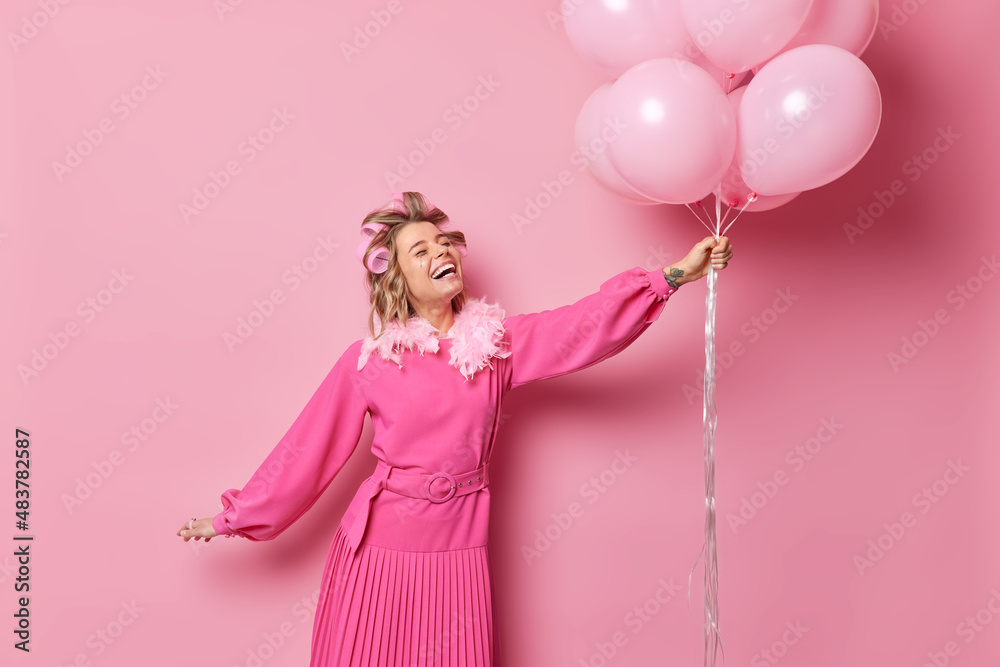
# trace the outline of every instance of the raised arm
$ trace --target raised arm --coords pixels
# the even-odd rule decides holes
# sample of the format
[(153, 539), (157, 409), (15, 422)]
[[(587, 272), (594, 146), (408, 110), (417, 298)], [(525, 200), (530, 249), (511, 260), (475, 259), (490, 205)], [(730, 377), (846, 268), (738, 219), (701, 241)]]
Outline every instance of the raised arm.
[(510, 343), (512, 376), (507, 389), (538, 380), (557, 376), (580, 370), (615, 355), (630, 344), (657, 319), (665, 306), (666, 301), (677, 289), (669, 285), (662, 268), (650, 271), (637, 267), (623, 272), (604, 282), (597, 291), (572, 304), (550, 310), (508, 317), (504, 321)]
[(614, 355), (632, 343), (661, 313), (668, 298), (683, 284), (700, 279), (712, 268), (719, 270), (725, 269), (732, 256), (732, 245), (727, 237), (708, 236), (697, 243), (683, 259), (662, 269), (646, 270), (638, 267), (624, 271), (602, 284), (598, 292), (585, 297), (575, 303), (552, 310), (509, 317), (504, 320), (511, 351), (510, 364), (512, 371), (508, 389), (537, 380), (561, 375), (585, 368)]
[(238, 535), (254, 541), (270, 540), (278, 536), (305, 513), (318, 499), (357, 447), (368, 408), (367, 402), (357, 381), (358, 373), (355, 367), (360, 342), (352, 346), (336, 363), (290, 428), (242, 489), (229, 489), (221, 495), (224, 509), (213, 518), (212, 526), (219, 535)]

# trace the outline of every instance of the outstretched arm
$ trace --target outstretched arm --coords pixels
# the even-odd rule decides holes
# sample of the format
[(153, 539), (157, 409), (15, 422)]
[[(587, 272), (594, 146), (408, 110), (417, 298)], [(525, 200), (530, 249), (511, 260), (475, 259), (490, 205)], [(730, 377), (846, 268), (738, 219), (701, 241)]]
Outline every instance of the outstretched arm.
[(623, 272), (604, 282), (598, 291), (571, 304), (556, 309), (508, 317), (503, 321), (511, 347), (511, 375), (507, 388), (580, 370), (613, 356), (629, 345), (657, 319), (665, 306), (665, 302), (682, 284), (696, 280), (707, 273), (710, 265), (719, 270), (725, 267), (732, 255), (732, 248), (725, 236), (716, 243), (715, 237), (707, 237), (694, 246), (684, 259), (665, 268), (648, 271), (638, 267)]
[(357, 358), (357, 347), (352, 345), (333, 367), (292, 425), (242, 489), (229, 489), (221, 495), (223, 510), (213, 517), (195, 520), (190, 528), (187, 521), (178, 533), (184, 540), (238, 535), (254, 541), (273, 540), (304, 514), (318, 499), (355, 450), (359, 441), (368, 407), (353, 360)]

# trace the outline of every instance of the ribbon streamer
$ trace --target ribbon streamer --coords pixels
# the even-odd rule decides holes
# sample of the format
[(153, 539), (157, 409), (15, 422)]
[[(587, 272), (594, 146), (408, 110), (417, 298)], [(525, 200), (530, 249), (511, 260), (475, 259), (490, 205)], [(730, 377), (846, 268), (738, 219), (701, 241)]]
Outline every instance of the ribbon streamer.
[[(688, 597), (688, 608), (690, 613), (690, 594), (693, 572), (702, 555), (706, 554), (704, 585), (704, 611), (705, 627), (704, 664), (708, 667), (714, 667), (720, 642), (724, 646), (720, 634), (718, 599), (718, 571), (716, 533), (714, 436), (718, 418), (715, 401), (715, 321), (718, 273), (710, 263), (707, 282), (705, 336), (705, 361), (703, 407), (703, 434), (706, 508), (705, 527), (705, 540), (689, 576)], [(750, 194), (743, 206), (725, 229), (719, 231), (725, 221), (721, 213), (721, 195), (718, 189), (715, 194), (716, 211), (714, 231), (689, 205), (689, 209), (707, 227), (717, 241), (756, 197), (754, 193)], [(733, 209), (729, 206), (726, 216)], [(698, 207), (703, 208), (699, 200)]]

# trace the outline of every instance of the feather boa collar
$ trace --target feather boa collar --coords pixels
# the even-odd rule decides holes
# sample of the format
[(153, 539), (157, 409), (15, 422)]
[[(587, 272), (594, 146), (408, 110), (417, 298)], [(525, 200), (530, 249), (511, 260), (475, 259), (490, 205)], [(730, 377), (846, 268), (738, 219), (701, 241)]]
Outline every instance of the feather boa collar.
[[(417, 350), (422, 356), (426, 350), (433, 353), (439, 352), (439, 338), (452, 339), (449, 364), (459, 370), (468, 381), (480, 370), (487, 366), (492, 367), (492, 357), (504, 358), (510, 355), (509, 344), (502, 340), (505, 330), (502, 321), (506, 312), (498, 305), (486, 303), (483, 297), (468, 300), (461, 311), (454, 315), (453, 324), (446, 335), (441, 336), (428, 320), (418, 315), (408, 318), (406, 326), (394, 319), (388, 324), (380, 337), (376, 340), (369, 334), (365, 336), (358, 361), (358, 371), (363, 368), (372, 352), (378, 352), (385, 360), (393, 362), (402, 368), (404, 350)], [(374, 318), (376, 332), (380, 330), (381, 323), (377, 313)]]

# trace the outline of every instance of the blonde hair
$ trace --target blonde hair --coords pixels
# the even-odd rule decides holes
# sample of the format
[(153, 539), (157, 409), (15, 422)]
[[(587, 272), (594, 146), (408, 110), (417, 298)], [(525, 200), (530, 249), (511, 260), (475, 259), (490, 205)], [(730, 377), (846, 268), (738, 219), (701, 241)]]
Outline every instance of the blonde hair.
[[(389, 204), (368, 214), (361, 223), (373, 222), (388, 225), (372, 238), (363, 256), (366, 267), (369, 254), (377, 247), (383, 246), (388, 250), (389, 262), (386, 271), (380, 274), (373, 273), (366, 268), (365, 277), (371, 307), (368, 319), (368, 328), (372, 337), (377, 339), (385, 330), (385, 325), (394, 319), (405, 325), (409, 317), (417, 315), (409, 301), (405, 278), (396, 257), (398, 235), (405, 226), (411, 223), (425, 221), (430, 222), (439, 227), (450, 219), (440, 208), (429, 206), (425, 197), (419, 192), (403, 192), (404, 212), (397, 211)], [(469, 297), (464, 286), (462, 291), (452, 299), (453, 313), (460, 312)], [(465, 236), (459, 231), (442, 231), (453, 245), (466, 245)], [(383, 326), (376, 336), (374, 329), (376, 312)]]

